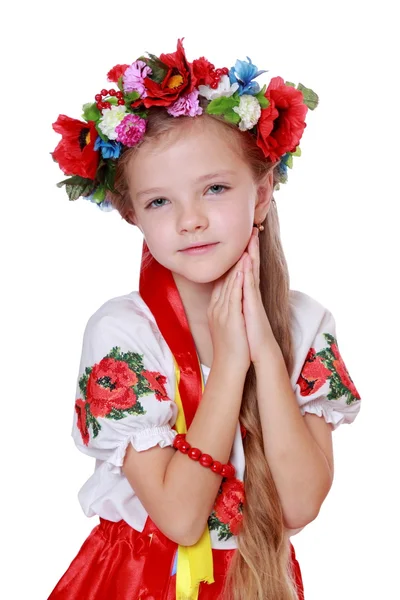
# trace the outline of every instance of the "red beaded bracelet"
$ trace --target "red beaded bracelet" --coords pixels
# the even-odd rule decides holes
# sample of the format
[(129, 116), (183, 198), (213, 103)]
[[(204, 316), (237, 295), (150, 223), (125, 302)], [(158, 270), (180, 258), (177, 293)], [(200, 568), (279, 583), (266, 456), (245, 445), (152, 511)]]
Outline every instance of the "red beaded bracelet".
[(173, 447), (177, 449), (184, 454), (187, 454), (192, 460), (197, 461), (203, 466), (211, 469), (214, 473), (219, 474), (228, 479), (234, 477), (236, 473), (235, 467), (231, 464), (223, 464), (218, 461), (214, 461), (210, 455), (202, 453), (200, 449), (192, 447), (186, 440), (186, 434), (177, 434), (173, 443)]

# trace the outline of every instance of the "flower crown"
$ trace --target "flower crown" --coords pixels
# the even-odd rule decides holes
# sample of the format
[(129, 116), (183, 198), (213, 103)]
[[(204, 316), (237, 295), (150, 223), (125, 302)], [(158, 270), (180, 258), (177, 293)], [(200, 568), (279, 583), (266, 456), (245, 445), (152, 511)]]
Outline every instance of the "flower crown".
[(194, 117), (204, 113), (199, 101), (200, 96), (207, 100), (205, 112), (211, 115), (220, 115), (225, 120), (254, 135), (257, 143), (267, 159), (278, 164), (278, 184), (287, 182), (287, 168), (292, 168), (293, 156), (301, 156), (299, 143), (306, 125), (305, 118), (308, 108), (312, 110), (318, 105), (318, 96), (310, 89), (275, 77), (261, 89), (255, 79), (267, 71), (260, 71), (247, 56), (247, 61), (237, 60), (232, 68), (216, 68), (204, 56), (188, 63), (181, 40), (178, 40), (176, 53), (142, 56), (130, 65), (116, 65), (107, 74), (108, 81), (117, 84), (118, 89), (102, 89), (95, 97), (95, 101), (83, 105), (83, 122), (60, 114), (52, 128), (63, 136), (51, 156), (69, 178), (58, 183), (58, 187), (65, 186), (69, 199), (74, 200), (83, 197), (95, 203), (103, 210), (112, 210), (113, 206), (107, 198), (107, 191), (113, 192), (116, 164), (123, 150), (136, 146), (145, 136), (149, 109), (163, 106), (171, 117), (189, 116)]

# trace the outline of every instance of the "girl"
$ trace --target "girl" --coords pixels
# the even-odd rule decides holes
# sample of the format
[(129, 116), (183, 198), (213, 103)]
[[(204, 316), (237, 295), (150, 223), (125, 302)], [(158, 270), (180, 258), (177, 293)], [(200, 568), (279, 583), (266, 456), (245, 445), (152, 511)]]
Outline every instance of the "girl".
[(278, 217), (273, 192), (286, 178), (304, 129), (306, 111), (318, 104), (314, 91), (274, 78), (261, 89), (255, 80), (262, 72), (250, 61), (237, 61), (233, 69), (217, 69), (203, 57), (189, 64), (180, 39), (175, 53), (143, 57), (128, 65), (117, 65), (108, 74), (108, 80), (118, 85), (95, 96), (95, 102), (83, 105), (85, 123), (60, 115), (53, 128), (63, 136), (52, 156), (70, 178), (62, 182), (71, 200), (83, 196), (105, 210), (116, 209), (127, 222), (139, 227), (144, 238), (139, 290), (107, 301), (89, 318), (84, 334), (72, 434), (80, 451), (96, 458), (95, 472), (78, 493), (84, 514), (101, 518), (48, 598), (98, 600), (170, 600), (174, 599), (293, 600), (304, 599), (301, 573), (290, 538), (316, 517), (333, 481), (332, 430), (355, 419), (361, 400), (338, 350), (333, 314), (305, 293), (289, 289), (288, 270), (280, 242)]

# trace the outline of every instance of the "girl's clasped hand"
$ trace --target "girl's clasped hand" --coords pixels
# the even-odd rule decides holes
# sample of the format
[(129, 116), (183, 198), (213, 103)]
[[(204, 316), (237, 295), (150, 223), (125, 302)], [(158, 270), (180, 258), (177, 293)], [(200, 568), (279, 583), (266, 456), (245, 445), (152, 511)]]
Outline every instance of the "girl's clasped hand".
[(263, 304), (259, 285), (260, 279), (260, 262), (258, 229), (254, 227), (248, 246), (238, 261), (224, 276), (215, 283), (207, 314), (214, 351), (214, 361), (220, 357), (237, 363), (238, 367), (243, 369), (247, 372), (251, 362), (255, 364), (260, 361), (262, 353), (270, 343), (273, 347), (277, 345)]

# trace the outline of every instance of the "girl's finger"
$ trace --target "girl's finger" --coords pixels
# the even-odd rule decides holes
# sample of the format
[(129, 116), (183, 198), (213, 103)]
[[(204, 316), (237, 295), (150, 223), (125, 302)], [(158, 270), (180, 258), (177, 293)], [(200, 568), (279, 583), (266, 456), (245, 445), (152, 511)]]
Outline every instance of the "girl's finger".
[(231, 269), (231, 270), (226, 277), (220, 296), (219, 301), (220, 299), (220, 304), (225, 304), (225, 302), (227, 295), (227, 291), (232, 280), (234, 280), (237, 269), (240, 268), (240, 264), (241, 266), (243, 259), (243, 255), (239, 260)]
[(240, 269), (236, 271), (235, 279), (234, 277), (231, 292), (229, 298), (229, 311), (236, 310), (238, 305), (242, 313), (242, 300), (243, 292), (244, 272)]
[[(235, 294), (233, 294), (233, 290), (237, 287), (237, 284), (243, 279), (241, 279), (243, 267), (243, 256), (235, 266), (235, 268), (230, 279), (230, 281), (226, 291), (225, 298), (227, 306), (231, 306), (232, 302), (236, 302)], [(240, 286), (241, 288), (241, 283)]]

